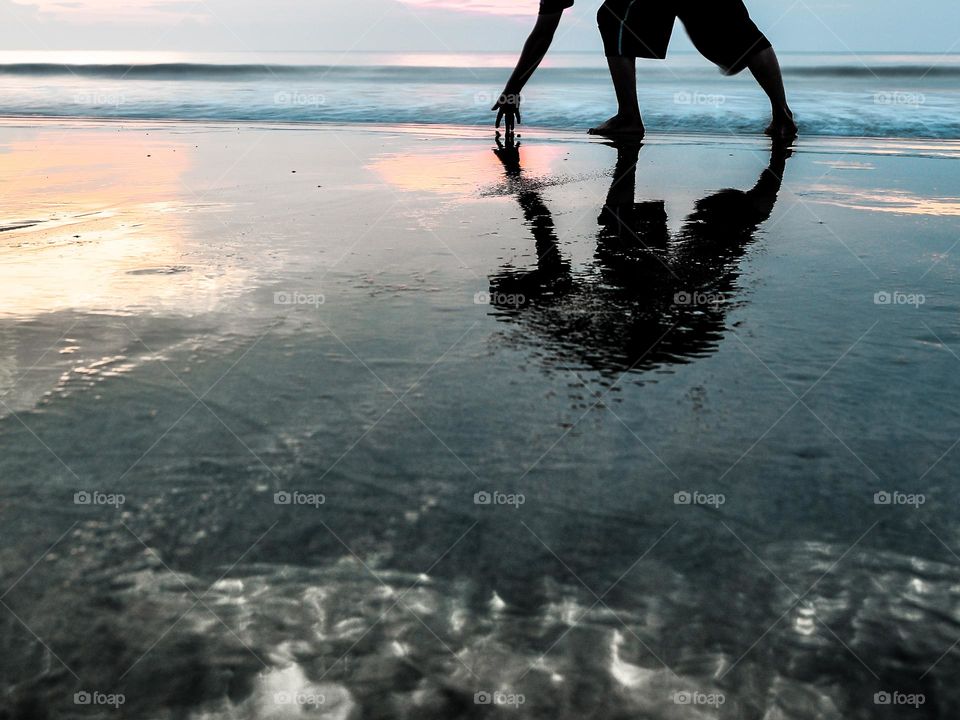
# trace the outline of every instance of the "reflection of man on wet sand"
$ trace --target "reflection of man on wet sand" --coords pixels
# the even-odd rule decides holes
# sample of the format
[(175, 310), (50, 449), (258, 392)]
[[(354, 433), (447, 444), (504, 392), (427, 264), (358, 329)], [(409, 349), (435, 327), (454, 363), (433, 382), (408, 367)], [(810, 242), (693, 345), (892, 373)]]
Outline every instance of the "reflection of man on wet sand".
[(685, 361), (714, 352), (725, 328), (727, 306), (736, 299), (739, 262), (760, 225), (770, 217), (778, 195), (789, 151), (775, 145), (769, 165), (751, 190), (724, 189), (699, 201), (676, 236), (670, 235), (663, 201), (635, 202), (636, 167), (641, 145), (617, 142), (618, 159), (609, 191), (600, 214), (594, 269), (575, 276), (562, 254), (550, 211), (537, 189), (524, 182), (518, 144), (498, 141), (497, 155), (504, 164), (509, 189), (516, 196), (535, 238), (538, 260), (536, 269), (524, 271), (505, 269), (491, 280), (491, 297), (524, 297), (521, 306), (497, 306), (504, 317), (534, 332), (533, 342), (547, 338), (549, 354), (560, 362), (602, 370), (644, 369)]

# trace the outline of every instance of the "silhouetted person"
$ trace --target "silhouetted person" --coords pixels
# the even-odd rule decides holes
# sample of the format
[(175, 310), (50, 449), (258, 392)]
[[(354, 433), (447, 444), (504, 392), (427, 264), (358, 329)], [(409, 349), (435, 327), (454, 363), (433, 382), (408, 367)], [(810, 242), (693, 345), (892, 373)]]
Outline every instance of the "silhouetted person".
[[(616, 115), (590, 131), (594, 134), (643, 136), (645, 130), (637, 97), (636, 58), (665, 59), (676, 18), (680, 19), (699, 52), (730, 76), (748, 68), (770, 100), (773, 119), (764, 132), (778, 139), (788, 139), (797, 135), (797, 127), (787, 101), (779, 62), (770, 42), (752, 21), (742, 0), (606, 0), (598, 12), (598, 22), (619, 107)], [(564, 10), (572, 6), (575, 0), (541, 0), (538, 19), (525, 44), (517, 64), (493, 110), (498, 112), (496, 127), (505, 119), (507, 133), (513, 133), (516, 122), (521, 121), (520, 100), (522, 90), (538, 68), (550, 47)]]
[(714, 351), (726, 328), (726, 314), (736, 296), (740, 262), (758, 227), (772, 215), (789, 151), (775, 144), (770, 163), (751, 190), (725, 189), (698, 201), (679, 232), (670, 237), (664, 201), (635, 202), (636, 168), (640, 144), (615, 142), (618, 158), (608, 195), (600, 213), (594, 267), (575, 275), (561, 251), (550, 211), (537, 189), (523, 179), (517, 145), (508, 139), (506, 145), (499, 140), (496, 152), (505, 166), (509, 192), (516, 197), (535, 238), (538, 260), (536, 269), (523, 271), (506, 268), (491, 280), (491, 298), (505, 320), (523, 325), (525, 336), (535, 342), (548, 341), (548, 355), (556, 362), (608, 372), (649, 369), (667, 364), (686, 362)]

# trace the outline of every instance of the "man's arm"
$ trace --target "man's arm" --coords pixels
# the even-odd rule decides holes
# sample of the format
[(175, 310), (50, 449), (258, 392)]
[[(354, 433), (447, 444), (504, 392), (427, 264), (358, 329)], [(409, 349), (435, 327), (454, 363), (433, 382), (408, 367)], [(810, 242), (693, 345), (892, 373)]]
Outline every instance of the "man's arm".
[(527, 39), (516, 67), (509, 79), (502, 94), (492, 109), (498, 112), (496, 127), (500, 127), (501, 120), (505, 120), (505, 129), (508, 134), (514, 133), (515, 122), (521, 122), (520, 105), (520, 95), (524, 87), (541, 63), (551, 45), (563, 11), (539, 15), (535, 26)]

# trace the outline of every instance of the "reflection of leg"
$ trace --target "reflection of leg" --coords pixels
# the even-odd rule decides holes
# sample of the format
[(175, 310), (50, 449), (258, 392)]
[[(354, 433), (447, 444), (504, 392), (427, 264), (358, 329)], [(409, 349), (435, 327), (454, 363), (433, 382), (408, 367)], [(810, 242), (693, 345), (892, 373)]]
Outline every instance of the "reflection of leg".
[(769, 166), (764, 170), (755, 186), (747, 192), (747, 196), (751, 198), (752, 205), (757, 211), (757, 224), (764, 222), (771, 215), (782, 185), (787, 159), (792, 156), (792, 151), (782, 144), (774, 143), (771, 153)]
[(610, 252), (616, 253), (665, 248), (668, 240), (667, 219), (664, 201), (635, 202), (636, 176), (639, 153), (642, 145), (635, 142), (620, 141), (614, 144), (618, 151), (617, 163), (604, 207), (598, 219), (602, 227), (599, 240), (603, 247), (598, 248), (599, 254), (608, 256)]
[(610, 237), (624, 238), (624, 227), (629, 227), (634, 208), (636, 181), (636, 168), (639, 156), (640, 144), (625, 143), (627, 144), (616, 143), (618, 157), (611, 184), (605, 202), (598, 220)]
[(590, 130), (591, 134), (605, 135), (616, 134), (629, 134), (642, 137), (645, 131), (640, 112), (637, 94), (636, 77), (636, 63), (635, 58), (622, 57), (607, 57), (608, 65), (616, 94), (619, 108), (617, 115), (598, 126)]
[(635, 196), (636, 178), (636, 172), (641, 144), (624, 141), (615, 143), (618, 153), (618, 157), (613, 179), (607, 198), (607, 205), (617, 205), (632, 204)]
[(797, 128), (787, 101), (779, 61), (773, 48), (767, 48), (753, 54), (748, 61), (748, 66), (751, 72), (770, 99), (772, 109), (773, 119), (765, 133), (779, 139), (786, 139), (794, 137), (797, 133)]
[[(792, 151), (782, 145), (776, 144), (771, 152), (770, 164), (762, 173), (755, 186), (746, 191), (726, 189), (697, 201), (694, 212), (689, 216), (681, 232), (681, 236), (688, 241), (685, 246), (688, 253), (695, 253), (704, 258), (712, 258), (718, 262), (740, 257), (748, 243), (752, 241), (757, 228), (769, 219), (773, 212), (782, 185), (786, 162)], [(688, 262), (687, 267), (694, 268), (696, 263)]]

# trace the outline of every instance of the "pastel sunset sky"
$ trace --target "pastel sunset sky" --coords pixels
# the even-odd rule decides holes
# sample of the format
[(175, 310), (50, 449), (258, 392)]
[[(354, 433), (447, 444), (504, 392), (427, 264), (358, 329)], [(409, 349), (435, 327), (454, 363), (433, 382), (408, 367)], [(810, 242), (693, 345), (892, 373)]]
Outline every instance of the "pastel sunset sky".
[[(0, 49), (15, 50), (121, 49), (152, 50), (326, 50), (515, 51), (537, 13), (538, 0), (0, 0)], [(944, 52), (960, 50), (960, 3), (955, 0), (923, 0), (922, 4), (890, 0), (746, 0), (755, 19), (782, 50)], [(574, 9), (567, 12), (560, 30), (559, 49), (596, 51), (599, 47), (594, 17), (600, 0), (578, 0)], [(682, 39), (676, 49), (689, 49)]]

